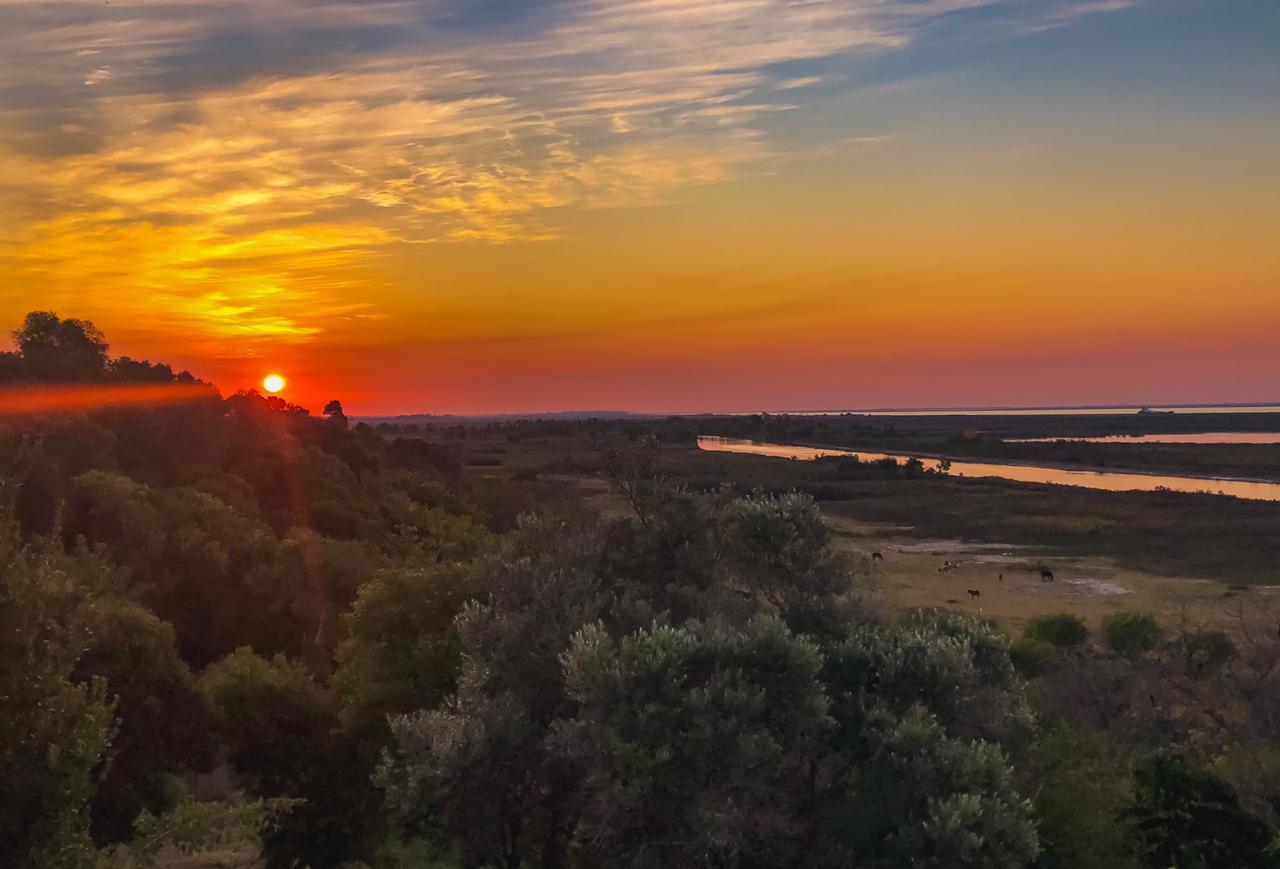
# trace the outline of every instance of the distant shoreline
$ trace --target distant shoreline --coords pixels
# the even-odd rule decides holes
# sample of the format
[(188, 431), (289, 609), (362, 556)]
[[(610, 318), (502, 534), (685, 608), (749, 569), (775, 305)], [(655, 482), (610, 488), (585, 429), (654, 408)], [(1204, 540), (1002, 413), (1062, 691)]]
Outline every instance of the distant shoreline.
[(599, 419), (606, 420), (649, 419), (674, 417), (694, 418), (736, 417), (758, 415), (781, 416), (939, 416), (1067, 416), (1075, 414), (1094, 416), (1138, 416), (1143, 408), (1157, 415), (1171, 412), (1185, 416), (1205, 414), (1243, 413), (1280, 414), (1280, 401), (1247, 403), (1156, 404), (1013, 407), (875, 408), (871, 409), (650, 412), (614, 410), (557, 411), (518, 413), (437, 414), (423, 413), (354, 415), (352, 419), (373, 423), (449, 422), (538, 420), (543, 419), (579, 420)]
[[(782, 446), (792, 446), (835, 451), (832, 455), (821, 458), (836, 458), (858, 453), (865, 454), (890, 455), (937, 461), (965, 462), (993, 466), (1007, 465), (1013, 467), (1038, 468), (1054, 470), (1088, 472), (1103, 474), (1130, 474), (1155, 477), (1174, 477), (1210, 481), (1273, 484), (1280, 483), (1280, 478), (1243, 477), (1224, 475), (1207, 476), (1203, 474), (1180, 471), (1161, 471), (1041, 461), (1033, 461), (952, 454), (925, 453), (906, 449), (864, 448), (836, 446), (811, 442), (791, 442), (769, 441)], [(752, 439), (726, 438), (726, 440), (748, 440)], [(720, 437), (712, 435), (700, 437)], [(960, 477), (967, 475), (955, 474)]]

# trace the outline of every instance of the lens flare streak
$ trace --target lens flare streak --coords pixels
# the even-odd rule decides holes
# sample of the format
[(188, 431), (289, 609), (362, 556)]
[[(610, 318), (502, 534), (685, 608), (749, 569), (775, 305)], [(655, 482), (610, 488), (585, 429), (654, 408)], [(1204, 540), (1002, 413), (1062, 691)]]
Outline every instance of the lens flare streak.
[(17, 415), (53, 412), (70, 412), (94, 410), (111, 407), (157, 405), (219, 397), (216, 389), (206, 384), (150, 384), (123, 386), (97, 386), (75, 385), (58, 387), (24, 388), (0, 390), (0, 415)]

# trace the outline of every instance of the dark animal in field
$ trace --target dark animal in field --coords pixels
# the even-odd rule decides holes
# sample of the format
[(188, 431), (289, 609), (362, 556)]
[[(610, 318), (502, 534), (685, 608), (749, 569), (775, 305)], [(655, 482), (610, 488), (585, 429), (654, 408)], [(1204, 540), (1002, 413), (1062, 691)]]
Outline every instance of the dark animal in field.
[(967, 593), (970, 595), (971, 599), (975, 599), (979, 598), (981, 594), (980, 590), (971, 589), (967, 589)]
[(874, 561), (883, 561), (883, 555), (879, 552), (873, 552), (871, 555), (871, 559)]
[(1055, 581), (1054, 573), (1050, 570), (1046, 569), (1042, 569), (1040, 572), (1041, 581), (1051, 583)]

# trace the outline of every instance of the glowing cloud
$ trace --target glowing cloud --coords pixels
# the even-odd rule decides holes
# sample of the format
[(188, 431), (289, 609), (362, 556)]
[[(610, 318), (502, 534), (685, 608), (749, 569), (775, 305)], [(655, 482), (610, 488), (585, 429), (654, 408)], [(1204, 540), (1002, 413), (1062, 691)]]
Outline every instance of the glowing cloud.
[[(1236, 337), (1276, 324), (1273, 209), (1256, 170), (1275, 150), (1274, 105), (1177, 115), (1188, 88), (1110, 102), (1143, 47), (1169, 70), (1166, 25), (1118, 47), (1099, 22), (1164, 25), (1165, 4), (1108, 0), (240, 0), (0, 0), (0, 312), (13, 323), (33, 304), (95, 319), (124, 348), (177, 362), (232, 385), (258, 381), (266, 359), (299, 375), (290, 397), (327, 377), (344, 394), (436, 389), (457, 408), (517, 396), (534, 380), (560, 390), (540, 404), (570, 406), (627, 385), (628, 404), (663, 405), (671, 365), (707, 373), (681, 405), (742, 403), (724, 384), (741, 377), (755, 388), (798, 389), (776, 362), (831, 367), (822, 389), (849, 393), (896, 366), (924, 379), (1000, 347), (1019, 356), (1083, 330), (1145, 348), (1154, 340), (1117, 322), (1191, 335), (1205, 324)], [(1061, 47), (1093, 27), (1087, 66)], [(1201, 74), (1228, 75), (1234, 67), (1205, 60)], [(1093, 61), (1109, 50), (1114, 66), (1094, 74)], [(355, 371), (371, 365), (395, 374), (371, 379)]]
[[(906, 45), (917, 30), (957, 10), (998, 4), (964, 0), (812, 0), (803, 4), (778, 0), (594, 0), (496, 8), (492, 16), (426, 0), (165, 0), (53, 0), (39, 4), (0, 0), (0, 131), (0, 184), (17, 194), (1, 275), (68, 301), (91, 285), (102, 308), (136, 311), (219, 339), (244, 339), (231, 353), (259, 355), (263, 340), (305, 341), (368, 304), (341, 301), (379, 249), (391, 243), (554, 238), (558, 209), (643, 204), (741, 173), (782, 156), (755, 122), (790, 107), (799, 92), (821, 78), (778, 74), (774, 68), (856, 51), (884, 52)], [(1040, 1), (1038, 20), (1052, 25), (1073, 4)], [(232, 43), (242, 61), (227, 63), (221, 50)], [(312, 49), (338, 40), (349, 47), (339, 52)], [(39, 105), (22, 96), (44, 93)]]

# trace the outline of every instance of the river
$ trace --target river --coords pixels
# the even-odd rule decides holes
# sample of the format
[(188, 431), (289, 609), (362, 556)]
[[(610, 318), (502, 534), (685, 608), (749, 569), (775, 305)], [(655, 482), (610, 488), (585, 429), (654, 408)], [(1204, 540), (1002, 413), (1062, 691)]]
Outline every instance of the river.
[[(1167, 490), (1180, 492), (1221, 494), (1252, 500), (1280, 501), (1280, 483), (1223, 478), (1212, 478), (1095, 470), (1078, 470), (1054, 467), (952, 460), (949, 472), (953, 475), (972, 477), (992, 477), (1022, 482), (1077, 486), (1108, 491), (1144, 491)], [(807, 460), (831, 456), (855, 456), (867, 462), (888, 459), (903, 462), (912, 457), (906, 455), (836, 448), (796, 446), (720, 437), (702, 436), (697, 441), (702, 450)], [(938, 469), (939, 460), (920, 457), (926, 468)]]
[[(1009, 417), (1026, 416), (1128, 416), (1141, 415), (1143, 411), (1154, 414), (1158, 419), (1169, 415), (1228, 414), (1280, 414), (1280, 404), (1247, 404), (1242, 405), (1185, 405), (1050, 407), (1036, 407), (899, 409), (845, 410), (786, 410), (766, 411), (775, 415), (810, 416), (835, 416), (850, 415), (880, 417), (885, 416), (924, 417), (975, 416)], [(750, 415), (761, 411), (746, 411), (722, 414), (732, 416)]]
[(1249, 445), (1273, 445), (1280, 444), (1280, 432), (1215, 432), (1209, 433), (1154, 434), (1142, 435), (1111, 435), (1086, 437), (1005, 438), (1006, 443), (1048, 443), (1063, 441), (1080, 443), (1153, 444), (1193, 444), (1216, 445), (1242, 444)]

